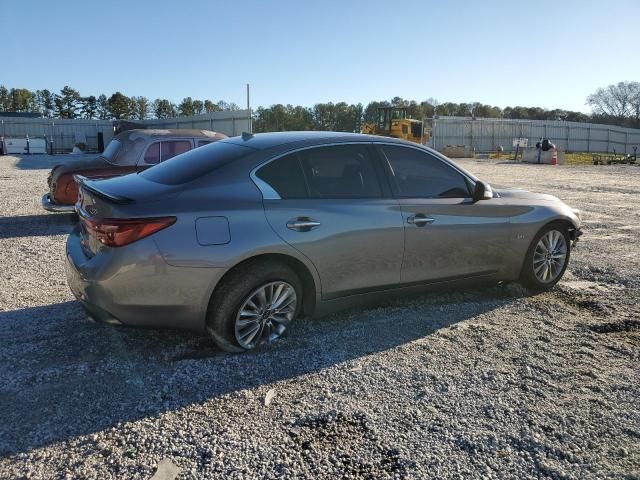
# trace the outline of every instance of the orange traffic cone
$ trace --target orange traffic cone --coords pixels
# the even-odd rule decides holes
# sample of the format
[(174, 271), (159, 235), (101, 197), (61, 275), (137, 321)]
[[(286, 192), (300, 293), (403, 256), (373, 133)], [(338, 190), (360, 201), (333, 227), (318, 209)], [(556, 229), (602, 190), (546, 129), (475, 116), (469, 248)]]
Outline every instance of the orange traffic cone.
[(551, 163), (552, 166), (556, 166), (558, 165), (557, 148), (554, 148), (553, 151)]

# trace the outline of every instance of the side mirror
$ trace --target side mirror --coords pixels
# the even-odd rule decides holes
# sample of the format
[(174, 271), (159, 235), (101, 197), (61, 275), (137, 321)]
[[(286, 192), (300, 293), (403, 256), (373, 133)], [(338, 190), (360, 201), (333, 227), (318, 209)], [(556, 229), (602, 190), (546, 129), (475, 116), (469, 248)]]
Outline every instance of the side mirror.
[(481, 200), (487, 200), (493, 198), (493, 193), (490, 185), (482, 181), (477, 181), (474, 190), (472, 199), (474, 203)]

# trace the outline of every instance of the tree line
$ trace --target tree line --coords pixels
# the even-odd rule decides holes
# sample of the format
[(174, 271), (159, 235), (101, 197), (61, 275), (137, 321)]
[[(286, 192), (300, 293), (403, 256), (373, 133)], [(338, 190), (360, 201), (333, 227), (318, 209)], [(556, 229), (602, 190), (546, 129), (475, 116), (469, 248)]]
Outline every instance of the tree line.
[(129, 97), (117, 91), (108, 97), (103, 94), (97, 96), (83, 96), (76, 90), (68, 86), (61, 89), (58, 94), (46, 89), (33, 91), (23, 88), (13, 88), (9, 89), (4, 86), (0, 86), (0, 112), (36, 112), (47, 118), (63, 118), (72, 119), (76, 118), (93, 119), (121, 119), (142, 120), (150, 118), (167, 118), (179, 116), (188, 116), (219, 111), (240, 109), (235, 103), (228, 103), (224, 101), (201, 100), (186, 97), (177, 105), (166, 99), (159, 98), (151, 100), (143, 96), (133, 96)]
[(600, 88), (586, 98), (586, 104), (592, 108), (592, 114), (561, 109), (550, 109), (518, 106), (501, 108), (476, 102), (470, 103), (439, 102), (432, 98), (419, 102), (396, 97), (388, 101), (374, 101), (365, 106), (361, 104), (335, 103), (320, 103), (310, 107), (278, 104), (267, 107), (258, 107), (254, 113), (254, 128), (255, 132), (301, 130), (359, 131), (363, 123), (372, 123), (376, 121), (376, 110), (380, 107), (406, 107), (408, 117), (418, 119), (432, 118), (436, 116), (450, 116), (536, 120), (550, 120), (600, 123), (640, 129), (640, 82), (626, 81)]
[[(316, 104), (312, 107), (278, 104), (267, 107), (259, 107), (253, 112), (254, 132), (298, 130), (360, 131), (362, 124), (376, 122), (376, 110), (382, 106), (405, 107), (410, 118), (421, 119), (437, 116), (461, 116), (465, 117), (568, 121), (601, 123), (636, 128), (640, 128), (640, 82), (626, 81), (600, 88), (586, 98), (586, 103), (592, 110), (591, 114), (567, 110), (520, 106), (501, 108), (476, 102), (470, 103), (438, 102), (434, 97), (419, 102), (398, 97), (387, 100), (370, 102), (365, 107), (362, 103), (350, 104), (345, 102)], [(32, 91), (22, 88), (7, 88), (0, 85), (0, 112), (37, 112), (46, 117), (100, 119), (130, 119), (165, 118), (240, 109), (237, 104), (223, 101), (201, 100), (186, 97), (177, 105), (166, 99), (156, 99), (152, 101), (142, 95), (129, 97), (117, 91), (108, 97), (104, 95), (84, 97), (76, 90), (66, 85), (58, 94), (47, 90)]]

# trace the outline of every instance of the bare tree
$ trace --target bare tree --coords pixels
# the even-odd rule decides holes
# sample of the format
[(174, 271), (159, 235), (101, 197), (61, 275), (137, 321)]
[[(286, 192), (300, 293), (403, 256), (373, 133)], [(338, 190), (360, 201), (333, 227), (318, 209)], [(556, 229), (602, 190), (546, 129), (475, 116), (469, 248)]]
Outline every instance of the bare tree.
[(594, 93), (587, 97), (587, 104), (591, 107), (594, 114), (608, 116), (621, 120), (628, 118), (633, 118), (638, 119), (640, 114), (640, 83), (628, 81), (610, 85), (605, 88), (600, 88)]

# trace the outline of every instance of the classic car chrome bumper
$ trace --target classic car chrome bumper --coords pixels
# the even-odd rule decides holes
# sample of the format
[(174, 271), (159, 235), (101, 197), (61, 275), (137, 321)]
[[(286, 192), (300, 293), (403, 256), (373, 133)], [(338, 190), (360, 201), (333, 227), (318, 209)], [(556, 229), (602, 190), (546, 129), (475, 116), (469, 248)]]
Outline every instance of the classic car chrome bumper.
[(75, 205), (65, 205), (54, 203), (51, 199), (48, 193), (43, 196), (41, 202), (42, 206), (45, 210), (53, 212), (63, 212), (70, 213), (75, 211)]

